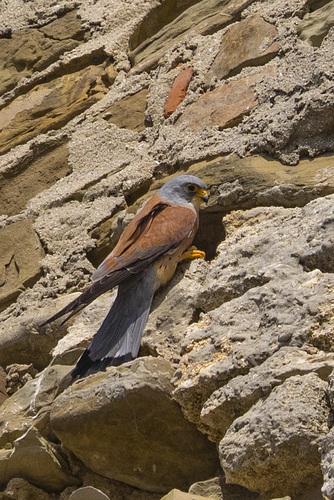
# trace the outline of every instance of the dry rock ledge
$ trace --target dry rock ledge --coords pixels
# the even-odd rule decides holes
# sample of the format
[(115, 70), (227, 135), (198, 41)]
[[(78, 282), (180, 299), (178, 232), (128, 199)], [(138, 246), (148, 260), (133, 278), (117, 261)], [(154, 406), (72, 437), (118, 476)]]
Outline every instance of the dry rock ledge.
[[(307, 500), (334, 499), (334, 101), (334, 10), (332, 0), (186, 0), (86, 0), (49, 2), (45, 0), (3, 0), (0, 11), (0, 500), (193, 500), (203, 498), (231, 500)], [(137, 360), (84, 379), (57, 396), (59, 381), (71, 368), (96, 331), (114, 298), (114, 292), (105, 294), (65, 325), (56, 322), (43, 330), (39, 325), (89, 284), (90, 275), (115, 244), (125, 226), (141, 206), (170, 176), (186, 172), (199, 176), (208, 184), (211, 197), (200, 215), (200, 228), (194, 244), (206, 251), (207, 260), (181, 264), (171, 282), (156, 294)]]

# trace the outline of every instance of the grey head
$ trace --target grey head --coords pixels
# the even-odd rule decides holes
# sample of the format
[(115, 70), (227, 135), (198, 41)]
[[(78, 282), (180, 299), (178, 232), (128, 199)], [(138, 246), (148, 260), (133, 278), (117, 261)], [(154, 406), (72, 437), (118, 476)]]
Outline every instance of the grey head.
[(185, 205), (192, 202), (196, 197), (206, 202), (208, 201), (207, 186), (202, 180), (195, 176), (189, 175), (181, 175), (176, 177), (175, 177), (166, 183), (163, 187), (159, 189), (158, 193), (164, 200), (181, 205)]

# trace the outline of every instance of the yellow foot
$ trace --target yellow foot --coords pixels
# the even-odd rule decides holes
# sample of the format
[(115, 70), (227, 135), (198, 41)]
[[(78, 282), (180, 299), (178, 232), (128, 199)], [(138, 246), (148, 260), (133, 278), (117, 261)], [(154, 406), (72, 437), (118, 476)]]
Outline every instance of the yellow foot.
[(198, 250), (195, 246), (192, 246), (181, 255), (180, 261), (186, 260), (189, 259), (193, 259), (200, 258), (204, 259), (206, 256), (205, 252), (203, 251)]

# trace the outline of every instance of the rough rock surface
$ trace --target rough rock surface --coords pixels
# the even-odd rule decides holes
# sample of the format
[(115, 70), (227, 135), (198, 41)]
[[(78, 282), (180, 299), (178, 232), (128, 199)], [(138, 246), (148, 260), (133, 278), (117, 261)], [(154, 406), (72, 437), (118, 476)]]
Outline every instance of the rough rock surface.
[(189, 487), (194, 479), (201, 475), (205, 478), (215, 474), (217, 469), (216, 450), (196, 428), (185, 419), (180, 408), (171, 397), (172, 386), (170, 381), (173, 371), (171, 364), (161, 358), (144, 357), (132, 363), (131, 367), (126, 365), (118, 369), (110, 369), (107, 376), (99, 374), (73, 386), (57, 398), (51, 409), (51, 424), (55, 433), (62, 443), (84, 462), (87, 467), (100, 474), (146, 490), (161, 492), (168, 491), (173, 485), (183, 489)]
[(189, 493), (211, 498), (215, 500), (223, 500), (223, 495), (221, 486), (221, 482), (219, 477), (216, 478), (213, 478), (205, 481), (201, 481), (193, 484), (189, 489)]
[[(58, 0), (5, 0), (0, 3), (0, 477), (0, 500), (67, 500), (90, 489), (115, 500), (160, 500), (163, 494), (215, 496), (227, 500), (260, 500), (284, 496), (293, 500), (319, 500), (322, 492), (330, 500), (334, 500), (333, 420), (334, 316), (334, 101), (333, 97), (334, 53), (333, 2), (325, 0), (136, 0)], [(182, 262), (171, 282), (156, 294), (138, 360), (80, 382), (57, 397), (57, 387), (92, 338), (114, 298), (114, 292), (106, 294), (63, 326), (59, 321), (43, 329), (39, 325), (88, 285), (90, 275), (115, 244), (126, 224), (140, 207), (170, 176), (186, 172), (202, 177), (210, 188), (210, 203), (201, 210), (196, 245), (206, 251), (207, 261)]]
[[(304, 376), (293, 376), (278, 387), (274, 388), (268, 397), (258, 401), (245, 415), (235, 420), (220, 443), (219, 450), (222, 466), (225, 472), (227, 481), (248, 486), (252, 490), (267, 494), (284, 496), (289, 491), (294, 491), (294, 495), (300, 494), (302, 489), (321, 482), (321, 473), (318, 446), (319, 441), (328, 431), (329, 408), (326, 399), (326, 383), (318, 378), (316, 374), (312, 373)], [(270, 472), (273, 468), (278, 472), (273, 476)]]
[(4, 492), (0, 493), (1, 500), (15, 499), (16, 500), (49, 500), (49, 495), (45, 491), (32, 485), (25, 480), (21, 478), (12, 478), (8, 483), (6, 488)]

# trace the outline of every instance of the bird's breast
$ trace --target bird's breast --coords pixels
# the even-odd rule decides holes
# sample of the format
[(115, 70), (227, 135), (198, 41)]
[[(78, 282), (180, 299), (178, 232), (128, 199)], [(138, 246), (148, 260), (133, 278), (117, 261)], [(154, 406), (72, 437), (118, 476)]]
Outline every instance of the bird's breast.
[(165, 284), (171, 279), (175, 272), (177, 266), (178, 260), (174, 259), (171, 255), (166, 254), (156, 262), (156, 274), (159, 285), (159, 287)]
[(174, 251), (167, 252), (154, 263), (155, 270), (158, 283), (158, 287), (165, 285), (173, 276), (175, 272), (178, 263), (183, 253), (188, 249), (192, 242), (196, 231), (193, 229), (189, 235), (187, 239), (182, 242), (180, 246), (172, 250)]

